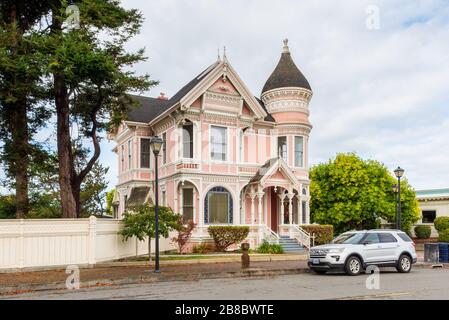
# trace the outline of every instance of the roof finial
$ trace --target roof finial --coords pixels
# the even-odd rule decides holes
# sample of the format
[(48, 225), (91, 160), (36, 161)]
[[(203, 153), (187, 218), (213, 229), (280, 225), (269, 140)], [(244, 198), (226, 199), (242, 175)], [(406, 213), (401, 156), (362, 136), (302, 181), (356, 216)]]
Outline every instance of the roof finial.
[(226, 50), (226, 46), (224, 46), (223, 51), (223, 61), (226, 62), (227, 62)]
[(283, 53), (290, 53), (288, 45), (288, 40), (286, 37), (283, 41), (284, 45), (283, 49)]
[(217, 51), (218, 51), (217, 60), (219, 62), (221, 62), (220, 49), (218, 46)]

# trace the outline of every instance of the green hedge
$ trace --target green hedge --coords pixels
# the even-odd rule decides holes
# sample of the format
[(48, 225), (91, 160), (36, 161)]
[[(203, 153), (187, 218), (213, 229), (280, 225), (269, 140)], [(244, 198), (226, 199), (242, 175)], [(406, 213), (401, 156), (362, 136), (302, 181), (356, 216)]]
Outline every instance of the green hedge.
[(248, 236), (249, 232), (249, 227), (245, 226), (208, 226), (208, 232), (214, 240), (217, 251), (225, 251), (230, 245), (242, 242)]
[(280, 254), (284, 253), (283, 247), (281, 245), (277, 244), (270, 244), (268, 241), (264, 240), (263, 240), (262, 244), (258, 247), (256, 251), (259, 253), (272, 254)]
[(440, 232), (439, 233), (438, 241), (440, 242), (444, 242), (449, 243), (449, 229), (445, 229)]
[(437, 217), (434, 221), (434, 225), (435, 229), (439, 232), (444, 230), (449, 229), (449, 217)]
[(192, 253), (205, 254), (210, 253), (215, 251), (215, 247), (214, 244), (210, 243), (199, 243), (201, 244), (194, 245), (192, 249)]
[(430, 237), (431, 233), (431, 227), (428, 225), (416, 225), (414, 229), (416, 237), (419, 239), (427, 239)]
[(314, 245), (320, 245), (330, 243), (333, 239), (333, 230), (334, 230), (332, 225), (323, 225), (314, 224), (310, 225), (301, 225), (301, 228), (308, 232), (312, 237), (313, 233), (315, 236)]

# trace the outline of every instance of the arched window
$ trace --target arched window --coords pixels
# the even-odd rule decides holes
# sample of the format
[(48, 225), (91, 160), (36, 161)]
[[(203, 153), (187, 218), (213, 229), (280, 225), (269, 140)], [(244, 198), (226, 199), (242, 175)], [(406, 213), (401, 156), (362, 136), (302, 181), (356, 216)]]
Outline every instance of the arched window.
[(205, 224), (233, 224), (233, 204), (232, 197), (229, 191), (222, 187), (214, 187), (206, 194), (204, 206), (205, 213), (204, 218)]
[(183, 158), (193, 158), (193, 126), (192, 122), (188, 121), (187, 121), (183, 124), (182, 129), (183, 150)]

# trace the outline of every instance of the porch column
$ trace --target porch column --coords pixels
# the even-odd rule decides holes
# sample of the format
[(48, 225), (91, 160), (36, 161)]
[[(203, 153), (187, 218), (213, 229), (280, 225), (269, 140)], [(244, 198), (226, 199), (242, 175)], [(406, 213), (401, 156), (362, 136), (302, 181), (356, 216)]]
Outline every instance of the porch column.
[(254, 188), (252, 187), (249, 195), (251, 199), (251, 225), (253, 225), (255, 221), (255, 209), (254, 202), (256, 195), (255, 191), (254, 193)]
[(293, 219), (291, 218), (293, 218), (292, 214), (293, 216), (293, 205), (292, 201), (294, 194), (293, 192), (289, 192), (287, 195), (289, 202), (289, 224), (292, 225), (293, 223)]
[(264, 192), (263, 191), (259, 191), (257, 192), (258, 202), (258, 220), (259, 224), (262, 224), (262, 218), (263, 208), (262, 201), (264, 194)]
[(284, 203), (285, 193), (284, 195), (283, 193), (279, 195), (280, 201), (281, 212), (280, 213), (281, 220), (281, 224), (284, 224)]
[(303, 223), (302, 214), (302, 203), (301, 198), (298, 194), (297, 198), (298, 210), (298, 220), (300, 225), (304, 224)]
[(263, 209), (262, 205), (262, 201), (264, 193), (264, 192), (259, 190), (257, 193), (258, 201), (258, 226), (259, 244), (262, 243), (264, 236), (263, 230), (261, 226), (262, 224), (262, 213)]
[(310, 224), (310, 207), (309, 209), (310, 203), (310, 199), (307, 199), (306, 204), (306, 224)]

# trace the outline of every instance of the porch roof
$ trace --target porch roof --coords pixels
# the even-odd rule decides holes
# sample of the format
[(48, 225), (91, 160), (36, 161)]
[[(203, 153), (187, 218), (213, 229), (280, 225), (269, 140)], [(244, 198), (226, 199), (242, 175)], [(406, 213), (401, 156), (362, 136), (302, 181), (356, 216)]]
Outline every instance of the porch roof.
[(299, 187), (299, 182), (295, 175), (282, 158), (278, 157), (279, 158), (272, 158), (267, 161), (264, 165), (260, 167), (256, 174), (250, 180), (249, 184), (254, 184), (258, 183), (262, 185), (274, 174), (279, 170), (283, 173), (284, 177), (295, 187)]

